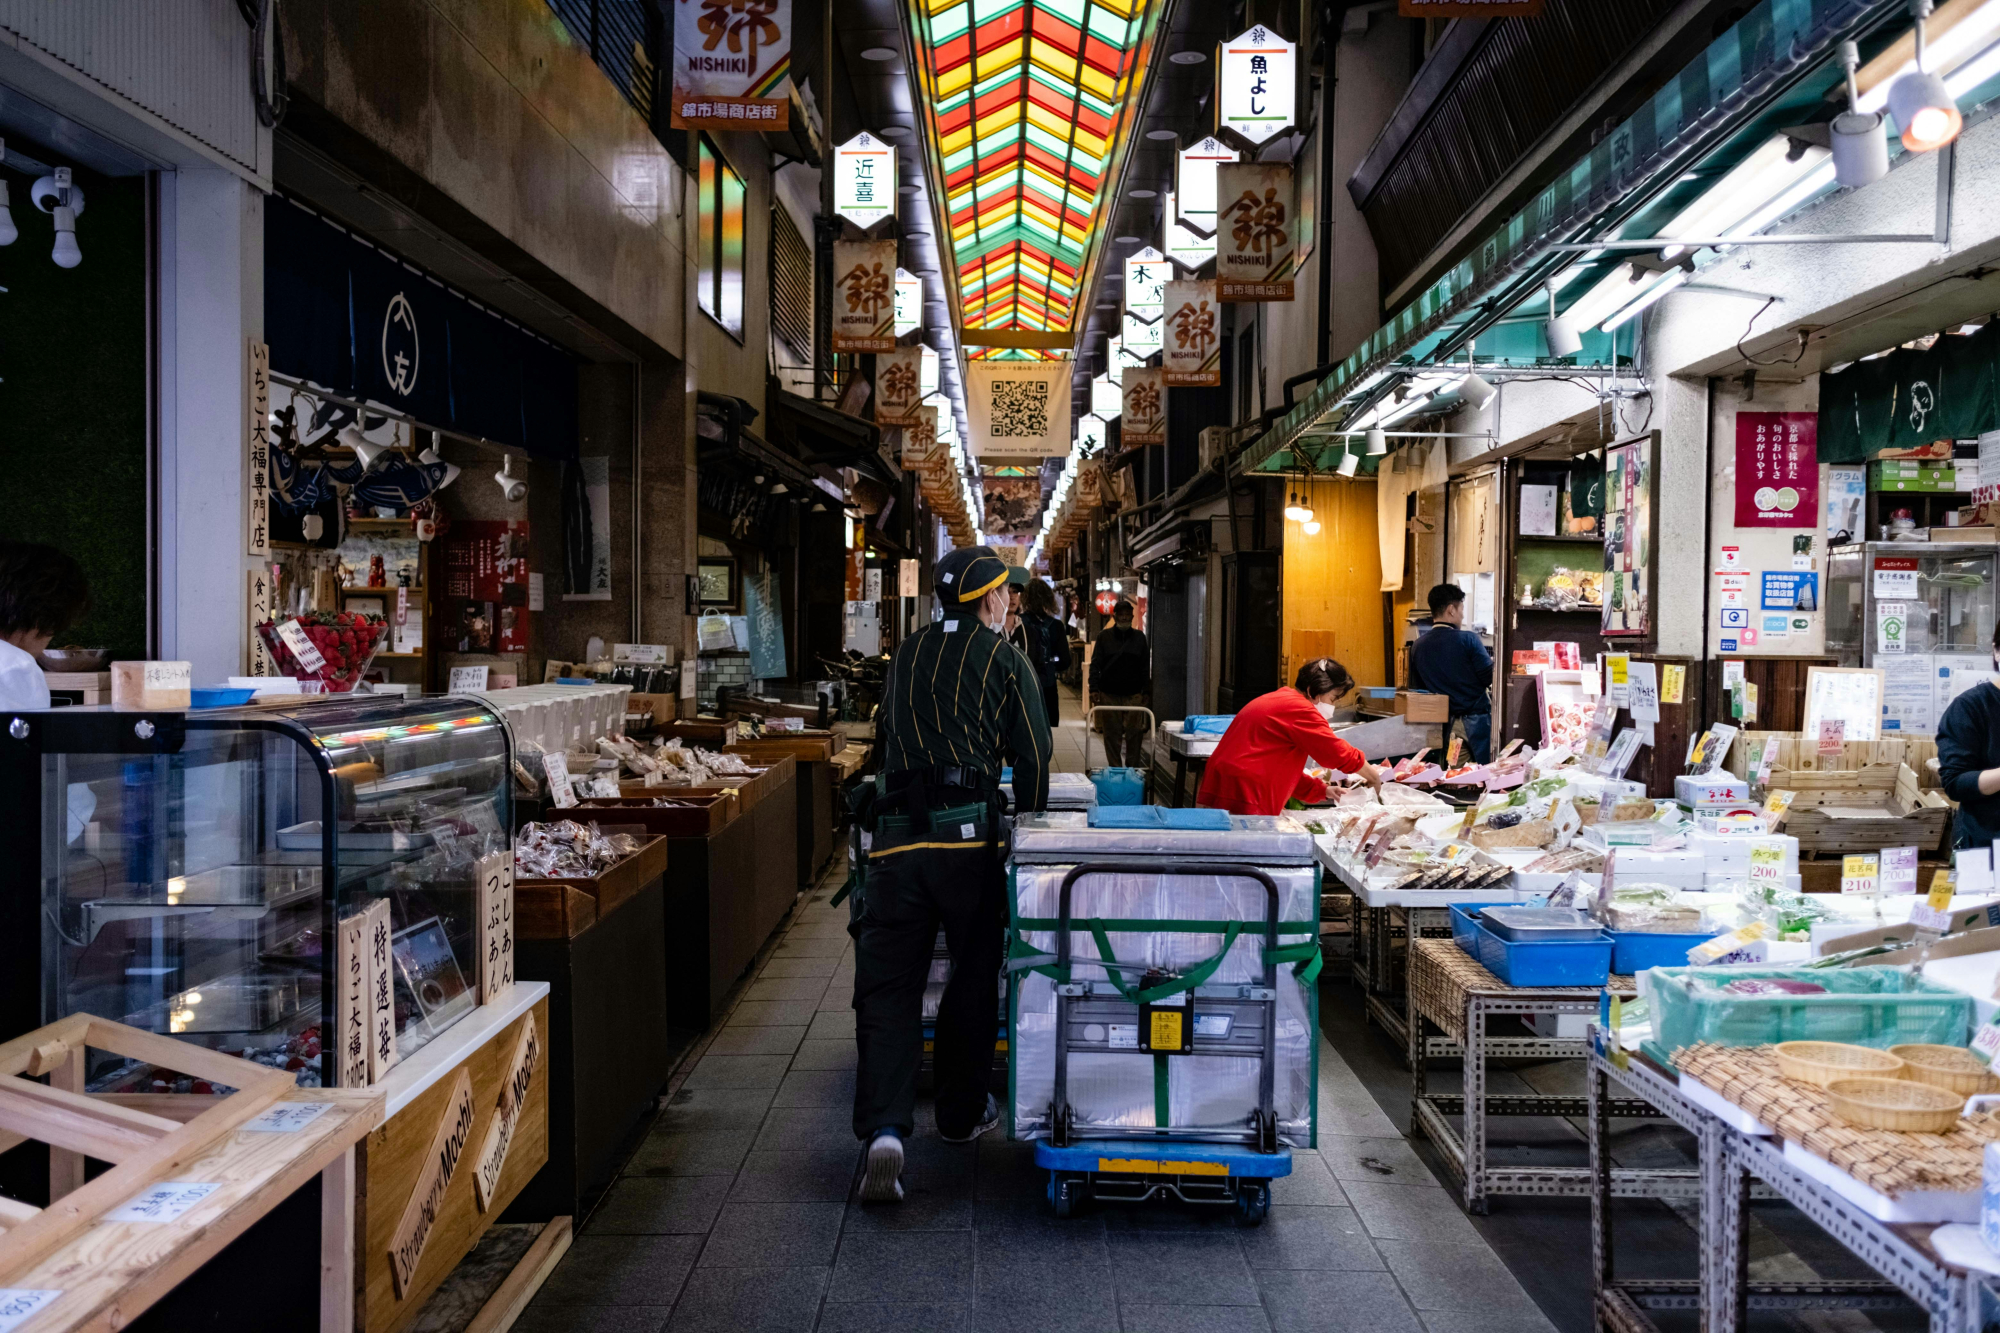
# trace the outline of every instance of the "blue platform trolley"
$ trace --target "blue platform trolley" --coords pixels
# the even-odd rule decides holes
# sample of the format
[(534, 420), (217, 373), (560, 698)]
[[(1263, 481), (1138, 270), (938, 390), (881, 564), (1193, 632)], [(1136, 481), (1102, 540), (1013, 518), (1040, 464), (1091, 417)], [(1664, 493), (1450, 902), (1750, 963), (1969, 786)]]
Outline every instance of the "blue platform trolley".
[(1092, 1201), (1138, 1203), (1164, 1196), (1195, 1205), (1231, 1207), (1242, 1225), (1258, 1225), (1269, 1212), (1271, 1179), (1290, 1174), (1292, 1148), (1316, 1142), (1318, 871), (1310, 862), (1310, 835), (1292, 819), (1231, 819), (1231, 829), (1150, 833), (1157, 850), (1133, 856), (1133, 832), (1084, 828), (1074, 816), (1064, 837), (1055, 816), (1028, 817), (1016, 831), (1013, 885), (1009, 1136), (1034, 1139), (1036, 1164), (1048, 1172), (1047, 1199), (1058, 1217), (1071, 1217)]

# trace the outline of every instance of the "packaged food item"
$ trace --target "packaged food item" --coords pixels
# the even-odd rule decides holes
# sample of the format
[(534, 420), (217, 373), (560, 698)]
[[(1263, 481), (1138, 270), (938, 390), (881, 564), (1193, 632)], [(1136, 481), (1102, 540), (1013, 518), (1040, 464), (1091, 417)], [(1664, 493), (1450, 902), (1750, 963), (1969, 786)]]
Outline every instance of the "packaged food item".
[(1817, 983), (1778, 978), (1742, 978), (1726, 983), (1718, 988), (1724, 992), (1737, 995), (1806, 995), (1827, 993), (1827, 988)]
[(565, 820), (544, 824), (531, 822), (523, 826), (515, 840), (516, 873), (526, 878), (592, 879), (640, 848), (640, 840), (628, 834), (607, 834), (597, 825)]

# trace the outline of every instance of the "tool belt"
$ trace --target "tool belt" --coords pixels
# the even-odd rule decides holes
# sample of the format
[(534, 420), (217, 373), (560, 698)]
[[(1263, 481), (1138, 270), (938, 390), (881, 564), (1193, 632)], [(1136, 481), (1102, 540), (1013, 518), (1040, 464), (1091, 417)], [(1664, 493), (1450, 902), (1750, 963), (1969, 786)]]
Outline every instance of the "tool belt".
[(831, 901), (836, 904), (865, 886), (867, 863), (877, 843), (903, 843), (927, 839), (934, 827), (947, 828), (970, 821), (983, 821), (986, 833), (983, 848), (997, 859), (1005, 855), (999, 828), (1008, 806), (1005, 795), (996, 777), (969, 767), (936, 765), (877, 775), (874, 781), (857, 785), (850, 797), (850, 877)]

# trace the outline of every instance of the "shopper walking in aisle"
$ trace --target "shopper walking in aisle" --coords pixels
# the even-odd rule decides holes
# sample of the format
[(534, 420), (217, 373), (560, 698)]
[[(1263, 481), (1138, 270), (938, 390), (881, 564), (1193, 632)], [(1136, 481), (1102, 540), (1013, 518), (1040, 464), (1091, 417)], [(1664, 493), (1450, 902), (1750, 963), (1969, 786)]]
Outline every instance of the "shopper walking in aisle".
[(1022, 591), (1028, 580), (1027, 573), (1023, 568), (1010, 568), (1007, 588), (1008, 598), (1008, 608), (1003, 629), (1003, 637), (1026, 655), (1028, 651), (1027, 632), (1023, 620)]
[(1331, 658), (1318, 658), (1301, 666), (1293, 687), (1277, 689), (1254, 700), (1236, 714), (1207, 765), (1196, 804), (1244, 815), (1276, 815), (1292, 798), (1309, 804), (1329, 797), (1328, 785), (1303, 774), (1308, 758), (1326, 768), (1360, 774), (1371, 786), (1380, 787), (1382, 773), (1355, 748), (1333, 734), (1329, 723), (1338, 700), (1355, 688), (1347, 669)]
[(1465, 596), (1462, 588), (1448, 582), (1431, 588), (1428, 598), (1434, 626), (1418, 638), (1410, 650), (1410, 687), (1449, 696), (1448, 738), (1454, 734), (1464, 736), (1471, 762), (1484, 763), (1490, 758), (1491, 724), (1489, 691), (1494, 659), (1478, 635), (1463, 628)]
[[(1962, 692), (1949, 704), (1938, 724), (1936, 738), (1940, 775), (1946, 792), (1959, 804), (1955, 817), (1955, 846), (1962, 848), (1989, 847), (2000, 833), (2000, 690), (1989, 680)], [(2000, 626), (1996, 626), (1993, 642), (1993, 659), (1996, 672), (2000, 672)]]
[(1058, 603), (1054, 591), (1045, 580), (1037, 578), (1028, 583), (1022, 599), (1025, 610), (1023, 621), (1027, 642), (1027, 652), (1041, 690), (1046, 718), (1051, 727), (1059, 725), (1058, 675), (1069, 665), (1068, 631), (1058, 617)]
[(37, 655), (88, 611), (89, 597), (85, 576), (75, 559), (50, 546), (12, 541), (0, 542), (0, 709), (37, 710), (51, 707), (51, 694)]
[[(1089, 662), (1088, 694), (1093, 707), (1145, 707), (1150, 694), (1150, 650), (1146, 634), (1133, 627), (1135, 611), (1133, 603), (1120, 597), (1113, 609), (1113, 624), (1096, 639)], [(1145, 719), (1137, 713), (1112, 712), (1096, 717), (1096, 727), (1103, 737), (1110, 767), (1138, 767), (1142, 762), (1141, 743), (1146, 731)]]
[(936, 1018), (934, 1053), (936, 1122), (947, 1142), (968, 1143), (998, 1124), (999, 1106), (988, 1090), (996, 1040), (1005, 897), (999, 776), (1010, 759), (1018, 810), (1041, 811), (1046, 804), (1052, 744), (1038, 683), (1027, 659), (1004, 643), (1008, 568), (989, 547), (952, 550), (937, 565), (934, 590), (944, 615), (905, 640), (892, 658), (876, 720), (883, 775), (867, 789), (856, 819), (868, 837), (849, 913), (856, 958), (854, 1001), (859, 1059), (852, 1127), (867, 1147), (861, 1198), (879, 1203), (902, 1199), (903, 1140), (914, 1131), (923, 995), (941, 923), (954, 967)]

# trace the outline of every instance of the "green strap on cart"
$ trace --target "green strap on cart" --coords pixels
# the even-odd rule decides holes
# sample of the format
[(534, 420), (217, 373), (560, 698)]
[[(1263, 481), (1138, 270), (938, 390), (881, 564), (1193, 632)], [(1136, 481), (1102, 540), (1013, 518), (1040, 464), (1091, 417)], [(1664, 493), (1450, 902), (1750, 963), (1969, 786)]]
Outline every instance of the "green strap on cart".
[[(1225, 942), (1220, 952), (1195, 969), (1207, 968), (1196, 981), (1160, 991), (1162, 997), (1202, 984), (1212, 975), (1244, 927), (1243, 922), (1160, 919), (1093, 919), (1071, 922), (1071, 928), (1088, 928), (1096, 939), (1101, 957), (1116, 962), (1105, 937), (1110, 933), (1137, 933), (1164, 930), (1225, 934)], [(1294, 964), (1294, 975), (1302, 985), (1313, 985), (1323, 968), (1324, 960), (1317, 938), (1318, 922), (1280, 922), (1280, 934), (1310, 932), (1312, 939), (1261, 951), (1261, 961), (1273, 965)], [(1054, 955), (1034, 947), (1023, 936), (1029, 930), (1057, 930), (1061, 924), (1054, 919), (1026, 918), (1019, 921), (1009, 944), (1010, 971), (1035, 971), (1065, 985), (1070, 980), (1053, 965)], [(1152, 1002), (1130, 991), (1112, 972), (1112, 979), (1120, 994), (1141, 1003)], [(1042, 961), (1027, 964), (1028, 958)]]
[[(1222, 964), (1240, 932), (1242, 922), (1229, 922), (1221, 949), (1215, 954), (1176, 977), (1149, 988), (1135, 988), (1123, 981), (1117, 969), (1107, 967), (1106, 972), (1113, 987), (1126, 999), (1141, 1004), (1153, 1004), (1164, 998), (1192, 990), (1207, 981)], [(1099, 958), (1107, 962), (1116, 962), (1103, 921), (1091, 920), (1087, 924), (1099, 950)]]

